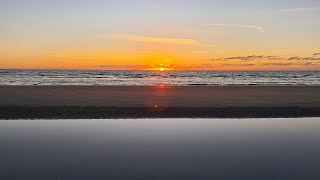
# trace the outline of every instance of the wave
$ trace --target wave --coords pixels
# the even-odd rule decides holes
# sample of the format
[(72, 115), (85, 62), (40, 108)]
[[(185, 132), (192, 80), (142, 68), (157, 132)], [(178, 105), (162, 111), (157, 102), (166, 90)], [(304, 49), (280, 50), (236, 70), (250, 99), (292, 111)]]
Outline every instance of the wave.
[(240, 72), (210, 71), (169, 71), (165, 72), (151, 71), (69, 71), (65, 70), (61, 71), (55, 70), (0, 70), (0, 85), (105, 85), (119, 85), (123, 86), (142, 85), (161, 85), (184, 86), (208, 86), (231, 85), (245, 85), (256, 86), (275, 85), (290, 86), (295, 85), (300, 86), (313, 85), (311, 86), (320, 85), (320, 71), (273, 71), (269, 72), (265, 71), (250, 72), (246, 71)]

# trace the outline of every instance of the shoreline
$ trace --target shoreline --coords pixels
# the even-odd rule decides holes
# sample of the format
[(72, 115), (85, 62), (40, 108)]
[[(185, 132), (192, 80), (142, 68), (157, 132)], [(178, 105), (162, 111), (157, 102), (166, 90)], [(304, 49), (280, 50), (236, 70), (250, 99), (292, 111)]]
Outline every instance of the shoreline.
[(303, 84), (299, 85), (293, 84), (286, 84), (288, 85), (280, 84), (274, 84), (270, 85), (266, 84), (267, 85), (253, 84), (229, 84), (231, 85), (225, 84), (221, 85), (217, 84), (196, 84), (176, 85), (168, 85), (164, 84), (154, 85), (69, 85), (71, 84), (63, 85), (40, 85), (36, 84), (32, 85), (6, 85), (0, 84), (0, 88), (11, 87), (102, 87), (106, 88), (111, 87), (307, 87), (320, 87), (320, 85), (316, 84), (315, 85)]
[(0, 86), (0, 119), (98, 119), (143, 118), (255, 118), (300, 117), (320, 117), (320, 86)]

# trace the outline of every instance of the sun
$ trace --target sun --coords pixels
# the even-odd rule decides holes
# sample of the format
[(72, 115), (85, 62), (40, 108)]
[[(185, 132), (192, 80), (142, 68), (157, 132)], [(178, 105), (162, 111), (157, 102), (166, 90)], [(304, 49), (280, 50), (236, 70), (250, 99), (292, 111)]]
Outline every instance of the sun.
[(162, 72), (165, 71), (165, 68), (160, 68), (158, 69)]

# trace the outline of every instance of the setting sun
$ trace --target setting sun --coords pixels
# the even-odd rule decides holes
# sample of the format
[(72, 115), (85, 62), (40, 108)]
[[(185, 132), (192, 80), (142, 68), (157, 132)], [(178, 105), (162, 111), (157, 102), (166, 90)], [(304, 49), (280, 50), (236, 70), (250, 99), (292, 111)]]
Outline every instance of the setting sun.
[(165, 71), (165, 68), (161, 68), (159, 69), (161, 72)]

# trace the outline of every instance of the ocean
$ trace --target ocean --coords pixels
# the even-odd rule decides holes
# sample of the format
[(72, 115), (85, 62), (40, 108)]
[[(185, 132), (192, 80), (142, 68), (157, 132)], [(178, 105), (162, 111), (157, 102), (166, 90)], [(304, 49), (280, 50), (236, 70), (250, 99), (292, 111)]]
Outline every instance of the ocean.
[(113, 86), (117, 85), (124, 86), (139, 86), (160, 85), (183, 86), (194, 86), (199, 85), (210, 86), (245, 85), (251, 85), (262, 86), (266, 85), (277, 86), (315, 86), (320, 85), (320, 71), (166, 71), (162, 72), (158, 71), (99, 71), (77, 70), (0, 70), (0, 85), (72, 85), (78, 85)]

